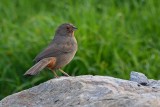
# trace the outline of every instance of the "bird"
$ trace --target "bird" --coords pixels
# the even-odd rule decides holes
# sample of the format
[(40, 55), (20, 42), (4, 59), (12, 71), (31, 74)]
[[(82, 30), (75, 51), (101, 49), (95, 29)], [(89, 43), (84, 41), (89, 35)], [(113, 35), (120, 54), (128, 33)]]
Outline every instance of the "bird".
[(37, 74), (42, 70), (45, 68), (47, 68), (53, 72), (55, 77), (57, 78), (59, 77), (56, 73), (57, 69), (58, 70), (66, 76), (70, 76), (65, 72), (61, 69), (61, 68), (68, 64), (74, 57), (77, 51), (78, 45), (77, 46), (77, 41), (74, 35), (75, 30), (77, 30), (77, 27), (70, 23), (64, 23), (59, 26), (55, 32), (54, 38), (52, 40), (46, 48), (36, 56), (34, 60), (35, 64), (29, 70), (28, 69), (24, 75), (27, 76), (32, 76)]

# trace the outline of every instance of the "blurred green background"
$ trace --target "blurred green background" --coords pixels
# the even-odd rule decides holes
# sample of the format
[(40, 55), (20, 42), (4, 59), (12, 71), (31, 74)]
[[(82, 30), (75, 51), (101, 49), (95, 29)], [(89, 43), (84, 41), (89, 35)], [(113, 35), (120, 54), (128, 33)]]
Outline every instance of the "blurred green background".
[(111, 76), (125, 79), (129, 79), (129, 75), (132, 70), (144, 73), (150, 78), (156, 79), (160, 79), (160, 4), (160, 0), (63, 0), (0, 0), (0, 99), (1, 99), (8, 95), (28, 88), (53, 78), (53, 73), (46, 69), (37, 76), (27, 78), (22, 75), (33, 65), (32, 60), (40, 51), (46, 47), (53, 37), (55, 29), (61, 24), (67, 22), (72, 23), (79, 28), (75, 33), (79, 47), (77, 54), (71, 63), (63, 69), (70, 75), (98, 75)]

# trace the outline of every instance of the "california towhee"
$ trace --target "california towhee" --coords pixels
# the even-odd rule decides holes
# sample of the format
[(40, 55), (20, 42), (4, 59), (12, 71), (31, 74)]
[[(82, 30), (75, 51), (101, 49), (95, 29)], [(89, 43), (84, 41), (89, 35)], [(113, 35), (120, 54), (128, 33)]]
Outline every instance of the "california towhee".
[(73, 58), (77, 50), (77, 42), (75, 37), (74, 36), (74, 32), (77, 28), (71, 24), (67, 23), (60, 25), (57, 30), (56, 29), (55, 35), (53, 39), (50, 44), (49, 44), (47, 48), (44, 49), (41, 53), (36, 56), (34, 60), (37, 63), (29, 69), (24, 75), (35, 75), (40, 72), (40, 71), (46, 67), (52, 71), (54, 73), (55, 77), (58, 77), (55, 71), (55, 70), (60, 69), (58, 70), (64, 74), (64, 75), (69, 76), (69, 75), (62, 70), (60, 68), (68, 64)]

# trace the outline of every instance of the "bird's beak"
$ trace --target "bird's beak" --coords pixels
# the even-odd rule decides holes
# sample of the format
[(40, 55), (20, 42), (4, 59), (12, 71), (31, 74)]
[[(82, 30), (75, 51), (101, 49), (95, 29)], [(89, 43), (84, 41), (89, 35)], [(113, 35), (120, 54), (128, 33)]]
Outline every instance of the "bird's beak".
[(77, 27), (73, 26), (73, 29), (75, 30), (79, 29)]

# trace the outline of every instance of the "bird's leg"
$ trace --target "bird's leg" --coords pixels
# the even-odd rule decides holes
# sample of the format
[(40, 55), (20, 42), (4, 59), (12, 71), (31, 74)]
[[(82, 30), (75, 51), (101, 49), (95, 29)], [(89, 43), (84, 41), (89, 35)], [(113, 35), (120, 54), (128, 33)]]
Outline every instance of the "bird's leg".
[(58, 76), (54, 70), (50, 70), (54, 73), (55, 78), (58, 78)]
[(61, 69), (58, 70), (63, 73), (65, 75), (69, 77), (69, 75)]

